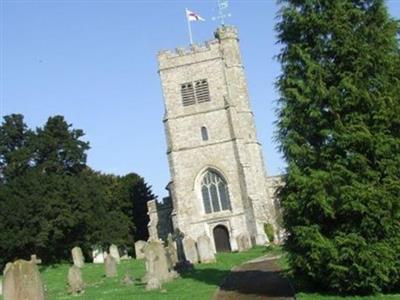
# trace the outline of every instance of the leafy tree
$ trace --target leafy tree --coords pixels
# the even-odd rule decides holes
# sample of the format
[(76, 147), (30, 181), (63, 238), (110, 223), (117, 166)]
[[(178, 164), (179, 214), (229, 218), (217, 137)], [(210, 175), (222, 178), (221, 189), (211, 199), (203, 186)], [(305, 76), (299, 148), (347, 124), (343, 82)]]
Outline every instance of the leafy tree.
[(279, 105), (278, 138), (281, 144), (281, 149), (288, 164), (285, 185), (280, 194), (283, 205), (285, 226), (289, 234), (286, 244), (290, 262), (296, 276), (316, 287), (336, 292), (365, 294), (400, 290), (400, 72), (399, 45), (395, 35), (399, 28), (398, 23), (390, 18), (383, 0), (352, 1), (348, 0), (284, 0), (282, 4), (277, 31), (283, 47), (279, 56), (283, 72), (277, 84), (281, 94)]
[(147, 226), (149, 222), (149, 218), (148, 214), (147, 203), (150, 200), (155, 199), (155, 197), (151, 190), (151, 187), (146, 184), (145, 179), (135, 173), (131, 173), (126, 175), (119, 178), (120, 190), (120, 197), (126, 201), (125, 214), (131, 217), (135, 226), (135, 230), (131, 232), (134, 237), (135, 241), (142, 240), (147, 240), (149, 236), (148, 230)]

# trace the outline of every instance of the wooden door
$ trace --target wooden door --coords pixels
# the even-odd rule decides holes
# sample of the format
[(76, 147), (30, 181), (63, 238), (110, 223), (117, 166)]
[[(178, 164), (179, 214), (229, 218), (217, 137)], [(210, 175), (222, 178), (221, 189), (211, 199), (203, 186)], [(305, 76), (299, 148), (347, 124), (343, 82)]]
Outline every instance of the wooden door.
[(230, 252), (231, 250), (229, 235), (229, 233), (226, 227), (221, 225), (219, 225), (214, 228), (213, 232), (215, 245), (217, 253), (218, 252)]

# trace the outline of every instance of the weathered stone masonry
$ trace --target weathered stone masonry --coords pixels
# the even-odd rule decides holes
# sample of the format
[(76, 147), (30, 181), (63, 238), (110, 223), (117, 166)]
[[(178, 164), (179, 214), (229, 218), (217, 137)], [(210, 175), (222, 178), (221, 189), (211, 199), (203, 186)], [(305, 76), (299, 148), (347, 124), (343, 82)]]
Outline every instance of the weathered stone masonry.
[(236, 241), (239, 235), (247, 235), (252, 243), (261, 245), (268, 242), (263, 228), (265, 223), (270, 223), (276, 226), (274, 200), (270, 195), (274, 187), (269, 187), (265, 171), (261, 145), (258, 141), (252, 111), (250, 106), (246, 80), (240, 54), (237, 30), (231, 26), (224, 26), (217, 29), (214, 40), (208, 41), (204, 46), (192, 45), (190, 50), (163, 51), (158, 54), (159, 70), (165, 104), (165, 115), (164, 122), (168, 148), (167, 153), (170, 167), (171, 181), (168, 187), (172, 201), (172, 210), (171, 215), (173, 228), (196, 240), (205, 233), (214, 243), (215, 250), (219, 250), (216, 241), (225, 230), (228, 235), (229, 248), (236, 251), (238, 247)]

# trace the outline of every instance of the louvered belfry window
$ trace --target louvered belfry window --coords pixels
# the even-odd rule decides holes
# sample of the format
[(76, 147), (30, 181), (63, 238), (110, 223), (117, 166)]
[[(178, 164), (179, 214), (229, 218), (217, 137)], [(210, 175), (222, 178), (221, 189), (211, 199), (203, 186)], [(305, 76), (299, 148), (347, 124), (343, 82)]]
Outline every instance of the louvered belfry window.
[(210, 101), (209, 89), (207, 80), (203, 79), (204, 80), (199, 80), (195, 82), (195, 87), (197, 103), (203, 103), (209, 101)]
[(196, 103), (195, 98), (194, 90), (193, 85), (192, 83), (186, 83), (181, 85), (181, 90), (182, 100), (183, 106), (187, 106), (192, 105)]
[(202, 80), (195, 81), (194, 83), (190, 82), (182, 84), (181, 86), (181, 90), (182, 100), (183, 106), (187, 106), (196, 104), (197, 103), (202, 103), (210, 101), (210, 96), (208, 83), (206, 79), (202, 79)]

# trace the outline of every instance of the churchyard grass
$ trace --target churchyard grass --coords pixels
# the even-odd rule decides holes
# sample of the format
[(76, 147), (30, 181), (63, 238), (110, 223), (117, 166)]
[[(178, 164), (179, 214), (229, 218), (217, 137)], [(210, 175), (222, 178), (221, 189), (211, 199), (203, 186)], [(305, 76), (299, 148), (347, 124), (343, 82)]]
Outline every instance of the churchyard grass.
[[(140, 278), (144, 276), (145, 272), (144, 260), (134, 260), (122, 261), (118, 266), (118, 277), (114, 278), (108, 278), (104, 277), (104, 268), (103, 264), (96, 264), (86, 263), (82, 271), (83, 279), (87, 285), (85, 292), (82, 296), (77, 296), (68, 295), (66, 286), (67, 280), (68, 269), (70, 265), (66, 264), (61, 264), (49, 266), (40, 266), (42, 278), (46, 286), (48, 296), (48, 300), (78, 299), (89, 300), (129, 300), (133, 299), (148, 300), (162, 299), (165, 300), (183, 300), (188, 299), (192, 300), (211, 299), (219, 283), (228, 275), (231, 268), (254, 258), (269, 254), (274, 255), (279, 253), (280, 249), (267, 249), (263, 247), (257, 247), (248, 251), (239, 253), (227, 253), (217, 254), (217, 263), (196, 265), (193, 271), (182, 274), (181, 277), (171, 282), (164, 284), (162, 290), (152, 291), (145, 291), (145, 286), (140, 282)], [(123, 285), (121, 281), (126, 272), (133, 275), (135, 283), (130, 286)]]
[[(49, 266), (40, 266), (43, 281), (45, 282), (48, 296), (48, 300), (78, 299), (89, 300), (129, 300), (133, 299), (148, 300), (183, 300), (187, 299), (194, 300), (211, 299), (218, 286), (229, 273), (230, 269), (247, 261), (265, 255), (275, 256), (283, 253), (280, 248), (271, 248), (257, 247), (248, 251), (237, 253), (222, 253), (217, 255), (217, 262), (210, 264), (198, 264), (193, 271), (182, 274), (181, 277), (171, 282), (164, 284), (162, 290), (146, 292), (145, 285), (140, 282), (140, 278), (144, 276), (145, 272), (144, 260), (136, 260), (122, 261), (118, 266), (118, 277), (114, 278), (106, 278), (104, 275), (104, 268), (103, 264), (96, 264), (86, 263), (82, 271), (84, 281), (87, 285), (84, 295), (76, 296), (68, 295), (66, 286), (69, 264), (61, 264)], [(400, 295), (378, 295), (366, 297), (342, 297), (303, 292), (296, 295), (297, 300), (400, 300)], [(135, 283), (130, 286), (123, 285), (121, 281), (126, 272), (133, 275)], [(284, 254), (280, 259), (280, 263), (284, 269), (289, 268)]]

